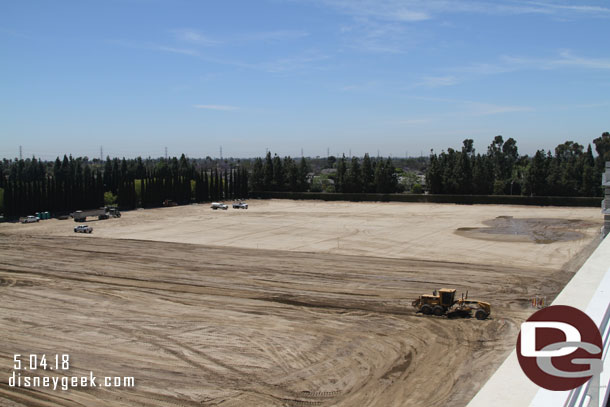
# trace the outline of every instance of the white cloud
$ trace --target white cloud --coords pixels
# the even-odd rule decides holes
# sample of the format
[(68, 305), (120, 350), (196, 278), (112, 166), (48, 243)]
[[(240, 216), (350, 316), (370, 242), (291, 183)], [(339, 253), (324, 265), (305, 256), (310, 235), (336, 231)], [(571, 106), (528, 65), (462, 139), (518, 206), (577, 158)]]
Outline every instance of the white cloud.
[(338, 29), (349, 45), (356, 49), (380, 53), (404, 53), (418, 43), (418, 37), (423, 34), (414, 30), (418, 23), (453, 14), (479, 14), (508, 16), (532, 14), (545, 15), (563, 19), (573, 19), (582, 16), (601, 16), (610, 17), (610, 9), (604, 7), (575, 4), (557, 3), (553, 1), (541, 2), (528, 2), (517, 0), (510, 1), (472, 0), (449, 1), (445, 0), (300, 0), (308, 1), (333, 10), (351, 18), (351, 23), (342, 23)]
[(530, 106), (507, 105), (500, 105), (492, 103), (458, 99), (429, 97), (413, 96), (410, 98), (427, 102), (433, 102), (441, 104), (447, 104), (451, 106), (450, 108), (443, 108), (443, 110), (451, 112), (444, 115), (444, 117), (483, 116), (517, 112), (528, 112), (536, 110)]
[(250, 65), (250, 67), (272, 73), (281, 73), (301, 71), (305, 69), (310, 70), (315, 69), (314, 63), (327, 59), (330, 57), (313, 50), (309, 50), (293, 56), (275, 59), (275, 60)]
[(170, 30), (178, 40), (195, 44), (205, 46), (211, 46), (220, 44), (220, 42), (212, 39), (204, 35), (197, 30), (191, 29), (185, 28), (187, 29), (182, 29)]
[(536, 110), (530, 106), (502, 105), (464, 100), (459, 100), (439, 98), (415, 97), (417, 99), (425, 101), (437, 102), (441, 104), (450, 104), (451, 106), (441, 108), (442, 112), (432, 116), (424, 117), (414, 117), (394, 120), (389, 123), (407, 127), (417, 127), (428, 128), (432, 126), (444, 123), (453, 122), (457, 119), (481, 117), (514, 113), (529, 112)]
[(521, 57), (509, 56), (503, 56), (501, 60), (503, 64), (497, 67), (506, 71), (521, 69), (538, 69), (545, 70), (571, 66), (571, 67), (591, 69), (601, 69), (603, 70), (610, 69), (610, 58), (602, 58), (582, 57), (574, 55), (570, 50), (562, 50), (556, 57), (540, 58)]
[(302, 38), (309, 36), (309, 32), (298, 30), (277, 30), (273, 31), (257, 32), (245, 34), (241, 36), (236, 40), (240, 41), (280, 41), (297, 39)]
[(426, 76), (419, 82), (412, 86), (416, 87), (420, 86), (427, 87), (436, 87), (451, 86), (460, 83), (460, 79), (453, 75), (447, 75), (445, 76)]
[(409, 119), (404, 119), (398, 120), (394, 123), (402, 125), (411, 126), (431, 123), (433, 120), (430, 118), (407, 118)]
[(411, 1), (379, 0), (318, 0), (316, 2), (324, 6), (333, 8), (343, 13), (357, 17), (363, 17), (391, 21), (413, 22), (426, 20), (430, 18), (429, 14), (423, 10), (423, 8)]
[(346, 85), (339, 88), (340, 91), (347, 92), (354, 91), (354, 92), (370, 90), (375, 88), (380, 84), (376, 81), (368, 81), (368, 82), (356, 84)]
[(199, 57), (200, 55), (198, 51), (194, 49), (190, 48), (170, 46), (151, 43), (141, 43), (133, 41), (125, 40), (110, 40), (107, 42), (124, 47), (136, 49), (151, 50), (158, 51), (167, 52), (186, 55)]
[(554, 10), (576, 12), (591, 14), (610, 14), (610, 8), (597, 6), (583, 5), (569, 5), (565, 4), (543, 3), (542, 2), (538, 3), (535, 2), (531, 4), (551, 10)]
[(471, 65), (461, 67), (453, 68), (452, 71), (457, 72), (470, 74), (483, 75), (489, 75), (505, 73), (514, 71), (518, 69), (514, 61), (510, 60), (514, 58), (503, 56), (500, 58), (500, 62), (492, 63), (475, 63)]
[[(610, 70), (610, 58), (606, 58), (584, 57), (575, 55), (569, 50), (563, 50), (555, 56), (543, 58), (516, 56), (501, 56), (496, 63), (477, 63), (467, 66), (450, 68), (450, 71), (459, 76), (447, 75), (446, 78), (454, 78), (456, 83), (465, 80), (471, 79), (472, 76), (481, 75), (492, 75), (520, 71), (553, 70), (569, 68), (592, 70)], [(426, 84), (426, 79), (420, 83), (415, 85), (422, 86)], [(442, 81), (443, 75), (439, 77), (439, 86), (442, 85)], [(434, 78), (436, 77), (431, 77), (431, 84), (435, 83)]]
[(190, 44), (208, 47), (219, 45), (233, 45), (252, 42), (268, 42), (292, 40), (309, 36), (308, 32), (301, 30), (277, 30), (245, 33), (229, 36), (221, 40), (212, 38), (195, 29), (186, 28), (176, 29), (170, 31), (177, 41), (190, 43)]
[(163, 45), (148, 43), (140, 43), (123, 40), (112, 40), (111, 43), (126, 47), (138, 49), (159, 51), (191, 56), (215, 64), (233, 66), (272, 73), (286, 73), (306, 70), (323, 69), (323, 67), (314, 65), (316, 62), (328, 59), (330, 57), (315, 50), (307, 50), (295, 55), (277, 58), (272, 60), (256, 62), (248, 62), (237, 60), (218, 58), (204, 54), (194, 48)]
[(431, 19), (441, 14), (470, 13), (501, 15), (532, 14), (560, 15), (573, 16), (577, 14), (610, 15), (610, 8), (598, 6), (593, 6), (579, 3), (573, 4), (560, 3), (552, 1), (542, 2), (535, 2), (515, 1), (505, 2), (485, 0), (464, 0), (458, 1), (436, 0), (314, 0), (314, 2), (332, 8), (349, 15), (389, 21), (416, 22)]
[(551, 62), (555, 65), (574, 66), (583, 68), (600, 69), (610, 69), (610, 59), (606, 58), (591, 58), (579, 57), (575, 56), (569, 51), (562, 51), (560, 54), (560, 58)]
[(240, 108), (234, 106), (224, 105), (195, 105), (192, 107), (199, 109), (213, 110), (226, 111), (232, 111), (237, 110)]
[(362, 17), (355, 17), (351, 23), (342, 25), (339, 29), (341, 34), (349, 47), (353, 48), (360, 51), (368, 51), (378, 53), (386, 53), (397, 54), (406, 52), (409, 49), (418, 41), (419, 35), (415, 30), (399, 22), (393, 21), (383, 21)]
[(464, 102), (464, 108), (467, 114), (471, 116), (484, 116), (500, 114), (506, 113), (521, 112), (527, 112), (535, 110), (532, 107), (524, 106), (498, 105), (494, 104), (473, 102)]
[(418, 40), (413, 38), (413, 31), (406, 31), (405, 27), (418, 27), (418, 23), (436, 19), (442, 24), (446, 23), (439, 17), (455, 14), (479, 14), (504, 16), (525, 15), (542, 15), (554, 18), (558, 21), (572, 20), (581, 17), (597, 17), (610, 18), (610, 8), (601, 6), (584, 4), (575, 0), (550, 0), (539, 2), (520, 0), (461, 0), (457, 1), (441, 0), (296, 0), (312, 3), (335, 11), (351, 18), (352, 24), (342, 23), (338, 30), (353, 44), (354, 48), (368, 51), (388, 53), (402, 53), (409, 49)]
[(192, 56), (198, 56), (200, 55), (198, 51), (192, 49), (182, 48), (178, 48), (166, 46), (155, 46), (151, 48), (166, 52), (175, 53)]
[(606, 107), (610, 105), (610, 102), (596, 102), (594, 103), (587, 103), (575, 104), (563, 105), (549, 106), (549, 110), (564, 110), (585, 109), (594, 109), (602, 107)]

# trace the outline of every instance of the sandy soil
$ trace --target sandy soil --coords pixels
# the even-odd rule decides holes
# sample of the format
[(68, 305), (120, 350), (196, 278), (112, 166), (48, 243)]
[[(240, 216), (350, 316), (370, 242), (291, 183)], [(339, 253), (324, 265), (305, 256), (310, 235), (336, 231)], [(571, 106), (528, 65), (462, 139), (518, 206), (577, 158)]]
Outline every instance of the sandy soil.
[[(551, 300), (596, 245), (601, 218), (597, 208), (554, 208), (381, 203), (338, 203), (279, 201), (251, 201), (249, 210), (212, 211), (206, 204), (127, 212), (119, 219), (87, 222), (95, 229), (92, 235), (73, 234), (74, 221), (47, 220), (36, 224), (0, 224), (0, 405), (5, 406), (319, 406), (464, 406), (514, 345), (519, 325), (532, 311), (529, 300), (537, 294)], [(57, 390), (14, 388), (8, 386), (15, 354), (34, 354), (70, 353), (72, 366), (65, 372), (37, 372), (46, 376), (94, 374), (98, 376), (135, 376), (136, 387)], [(484, 321), (415, 315), (410, 303), (417, 295), (448, 286), (492, 303), (492, 318)], [(467, 236), (459, 228), (490, 228), (496, 231)], [(509, 216), (519, 220), (516, 240), (514, 228), (495, 218)], [(568, 236), (572, 239), (522, 239), (542, 233), (547, 237)]]

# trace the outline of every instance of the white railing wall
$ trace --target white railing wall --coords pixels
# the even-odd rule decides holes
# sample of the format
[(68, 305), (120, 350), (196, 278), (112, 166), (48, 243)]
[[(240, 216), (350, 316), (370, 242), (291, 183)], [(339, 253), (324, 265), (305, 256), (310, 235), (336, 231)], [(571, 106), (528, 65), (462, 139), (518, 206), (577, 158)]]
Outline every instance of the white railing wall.
[(608, 357), (610, 318), (610, 238), (604, 239), (553, 302), (552, 305), (570, 305), (587, 313), (601, 329), (604, 340), (604, 370), (600, 376), (599, 396), (600, 404), (593, 406), (590, 402), (590, 397), (587, 392), (591, 393), (588, 384), (572, 392), (554, 392), (541, 389), (528, 379), (520, 368), (515, 351), (513, 351), (466, 407), (488, 407), (494, 405), (505, 407), (559, 407), (563, 406), (582, 407), (599, 407), (604, 406), (603, 401), (607, 403), (610, 368), (610, 357)]

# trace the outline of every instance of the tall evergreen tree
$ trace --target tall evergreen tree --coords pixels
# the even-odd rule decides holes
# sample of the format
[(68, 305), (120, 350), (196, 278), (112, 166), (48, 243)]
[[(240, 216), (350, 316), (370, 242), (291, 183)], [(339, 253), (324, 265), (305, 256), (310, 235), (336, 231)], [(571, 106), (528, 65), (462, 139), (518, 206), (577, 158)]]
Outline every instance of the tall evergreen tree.
[(272, 189), (274, 178), (274, 170), (273, 161), (271, 157), (271, 153), (267, 152), (264, 163), (263, 168), (263, 189), (266, 191), (271, 191)]
[(347, 171), (347, 167), (345, 158), (344, 154), (337, 163), (337, 170), (335, 184), (335, 188), (336, 192), (346, 192), (345, 189)]
[(526, 186), (525, 190), (531, 195), (536, 196), (546, 195), (546, 184), (548, 176), (548, 168), (546, 160), (546, 154), (544, 150), (538, 150), (534, 156), (526, 173)]
[(427, 185), (429, 189), (432, 194), (439, 194), (443, 193), (442, 170), (437, 155), (431, 152), (429, 166), (426, 175), (426, 179)]
[(362, 186), (363, 192), (370, 193), (376, 191), (373, 184), (374, 176), (374, 172), (371, 160), (368, 153), (365, 153), (362, 163), (362, 169), (361, 167), (362, 177)]
[(261, 158), (257, 157), (254, 161), (252, 169), (251, 178), (251, 183), (253, 191), (263, 191), (265, 188), (265, 177), (263, 169), (263, 162)]
[(287, 176), (287, 185), (290, 191), (298, 191), (299, 187), (298, 184), (299, 175), (299, 171), (297, 166), (295, 162), (290, 157), (286, 157), (284, 161), (284, 168), (286, 172)]
[(605, 162), (610, 161), (610, 132), (604, 132), (601, 136), (593, 140), (598, 156), (596, 162), (598, 171), (603, 172), (605, 167)]
[(286, 174), (283, 166), (280, 157), (276, 154), (273, 159), (273, 174), (272, 189), (276, 191), (282, 191), (284, 188)]
[(345, 187), (345, 192), (353, 192), (351, 193), (363, 192), (362, 172), (360, 166), (358, 158), (352, 157), (347, 173)]
[(304, 157), (302, 157), (299, 164), (297, 179), (297, 191), (303, 192), (308, 190), (308, 184), (307, 177), (310, 170), (306, 160)]

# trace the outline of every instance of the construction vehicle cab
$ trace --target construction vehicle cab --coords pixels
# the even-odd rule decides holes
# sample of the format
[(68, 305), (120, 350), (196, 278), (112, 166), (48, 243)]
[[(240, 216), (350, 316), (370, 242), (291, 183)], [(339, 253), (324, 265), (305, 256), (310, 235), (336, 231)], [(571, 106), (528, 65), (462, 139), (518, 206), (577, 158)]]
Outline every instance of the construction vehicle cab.
[(417, 310), (425, 315), (433, 314), (437, 316), (447, 315), (448, 316), (470, 316), (473, 310), (477, 319), (486, 319), (489, 315), (491, 311), (491, 307), (489, 303), (475, 300), (468, 300), (468, 294), (459, 299), (455, 299), (456, 290), (444, 288), (437, 291), (435, 290), (432, 295), (426, 294), (419, 296), (420, 297), (411, 303)]
[(432, 295), (422, 295), (412, 304), (421, 312), (426, 315), (434, 314), (439, 316), (444, 314), (454, 303), (456, 290), (443, 288), (437, 291), (435, 290)]
[(454, 303), (456, 290), (454, 289), (440, 289), (439, 292), (440, 301), (440, 305), (444, 307), (451, 307)]

